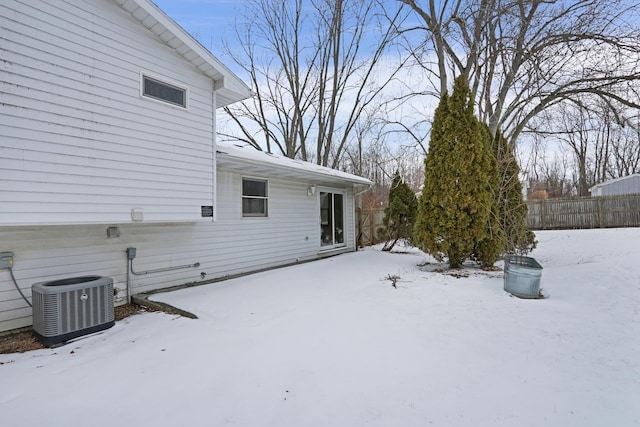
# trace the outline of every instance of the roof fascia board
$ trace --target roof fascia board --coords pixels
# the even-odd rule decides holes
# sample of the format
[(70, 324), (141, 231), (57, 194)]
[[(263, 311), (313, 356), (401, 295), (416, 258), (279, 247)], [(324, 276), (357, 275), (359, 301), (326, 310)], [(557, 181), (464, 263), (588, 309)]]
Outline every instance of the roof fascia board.
[[(272, 170), (276, 170), (284, 172), (293, 171), (305, 175), (311, 179), (330, 180), (330, 181), (364, 185), (372, 185), (371, 181), (365, 178), (349, 174), (351, 177), (326, 173), (319, 171), (293, 167), (275, 163), (269, 163), (254, 159), (245, 158), (233, 154), (217, 151), (217, 158), (223, 157), (223, 162), (218, 161), (219, 167), (225, 167), (228, 163), (235, 165), (240, 171), (244, 165), (251, 165), (261, 167), (267, 166)], [(333, 170), (328, 168), (326, 169)]]

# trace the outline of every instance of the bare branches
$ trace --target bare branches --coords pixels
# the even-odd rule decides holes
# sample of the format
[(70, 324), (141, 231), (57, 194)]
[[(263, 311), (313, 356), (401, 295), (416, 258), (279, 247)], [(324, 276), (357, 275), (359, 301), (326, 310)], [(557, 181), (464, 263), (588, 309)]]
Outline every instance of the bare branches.
[[(411, 8), (421, 20), (425, 27), (424, 38), (437, 56), (439, 93), (448, 91), (448, 82), (452, 75), (465, 75), (469, 81), (477, 103), (479, 118), (489, 124), (492, 133), (501, 128), (513, 143), (528, 126), (531, 120), (556, 105), (590, 93), (608, 103), (620, 116), (622, 107), (640, 108), (637, 99), (623, 96), (640, 83), (640, 32), (637, 25), (626, 21), (626, 17), (637, 16), (640, 6), (629, 0), (594, 0), (582, 1), (560, 0), (461, 0), (453, 1), (423, 0), (398, 0)], [(412, 48), (411, 55), (419, 59), (417, 53), (429, 51), (425, 46), (416, 51)]]
[(390, 13), (384, 11), (383, 3), (376, 0), (319, 0), (284, 2), (277, 0), (249, 0), (247, 16), (253, 17), (245, 31), (237, 30), (237, 38), (243, 48), (238, 52), (229, 52), (248, 74), (256, 96), (250, 101), (227, 109), (234, 123), (239, 126), (242, 134), (239, 138), (257, 147), (276, 148), (288, 157), (299, 157), (305, 160), (314, 159), (318, 164), (337, 167), (346, 147), (353, 138), (355, 126), (368, 108), (380, 98), (381, 91), (394, 80), (399, 64), (390, 68), (385, 56), (398, 34), (396, 30), (404, 15), (399, 7)]

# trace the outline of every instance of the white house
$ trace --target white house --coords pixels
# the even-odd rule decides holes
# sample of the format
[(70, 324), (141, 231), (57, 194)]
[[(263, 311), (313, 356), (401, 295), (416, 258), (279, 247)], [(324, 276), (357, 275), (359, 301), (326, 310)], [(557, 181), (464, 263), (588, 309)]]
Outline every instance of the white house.
[(595, 185), (589, 189), (591, 196), (608, 196), (634, 194), (640, 194), (640, 173), (636, 173), (627, 176), (609, 180)]
[[(232, 145), (215, 144), (216, 109), (251, 96), (244, 83), (149, 0), (41, 0), (34, 2), (7, 0), (0, 3), (0, 253), (13, 253), (12, 270), (0, 265), (0, 332), (32, 324), (32, 312), (14, 285), (10, 272), (28, 300), (32, 283), (85, 275), (99, 275), (113, 278), (117, 303), (125, 302), (130, 295), (187, 283), (205, 282), (220, 277), (303, 261), (356, 249), (354, 194), (370, 184), (366, 179), (333, 170)], [(134, 267), (130, 269), (127, 248), (135, 248)], [(149, 274), (129, 274), (132, 269)]]

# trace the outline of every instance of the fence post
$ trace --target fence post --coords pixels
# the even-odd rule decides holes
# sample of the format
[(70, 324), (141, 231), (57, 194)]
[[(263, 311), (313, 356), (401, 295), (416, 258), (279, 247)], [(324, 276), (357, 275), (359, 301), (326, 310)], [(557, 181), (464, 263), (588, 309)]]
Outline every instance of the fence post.
[(370, 239), (370, 245), (374, 245), (376, 241), (375, 234), (376, 233), (375, 228), (375, 224), (374, 211), (372, 207), (370, 209), (369, 221)]
[(598, 222), (598, 227), (600, 228), (604, 228), (603, 225), (603, 221), (604, 223), (602, 208), (601, 203), (601, 199), (600, 197), (596, 197), (596, 206)]
[(355, 212), (356, 218), (356, 250), (363, 246), (361, 244), (362, 240), (362, 225), (361, 221), (362, 217), (362, 210), (360, 207), (356, 206)]

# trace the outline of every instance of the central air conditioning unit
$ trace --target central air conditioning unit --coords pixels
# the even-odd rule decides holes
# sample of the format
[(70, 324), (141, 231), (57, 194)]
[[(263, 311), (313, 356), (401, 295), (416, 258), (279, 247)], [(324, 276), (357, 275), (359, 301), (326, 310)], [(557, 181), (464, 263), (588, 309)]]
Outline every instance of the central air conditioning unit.
[(114, 325), (114, 303), (113, 280), (107, 277), (97, 276), (82, 276), (32, 284), (33, 324), (34, 335), (45, 345), (49, 347), (56, 346), (77, 337), (107, 329)]

